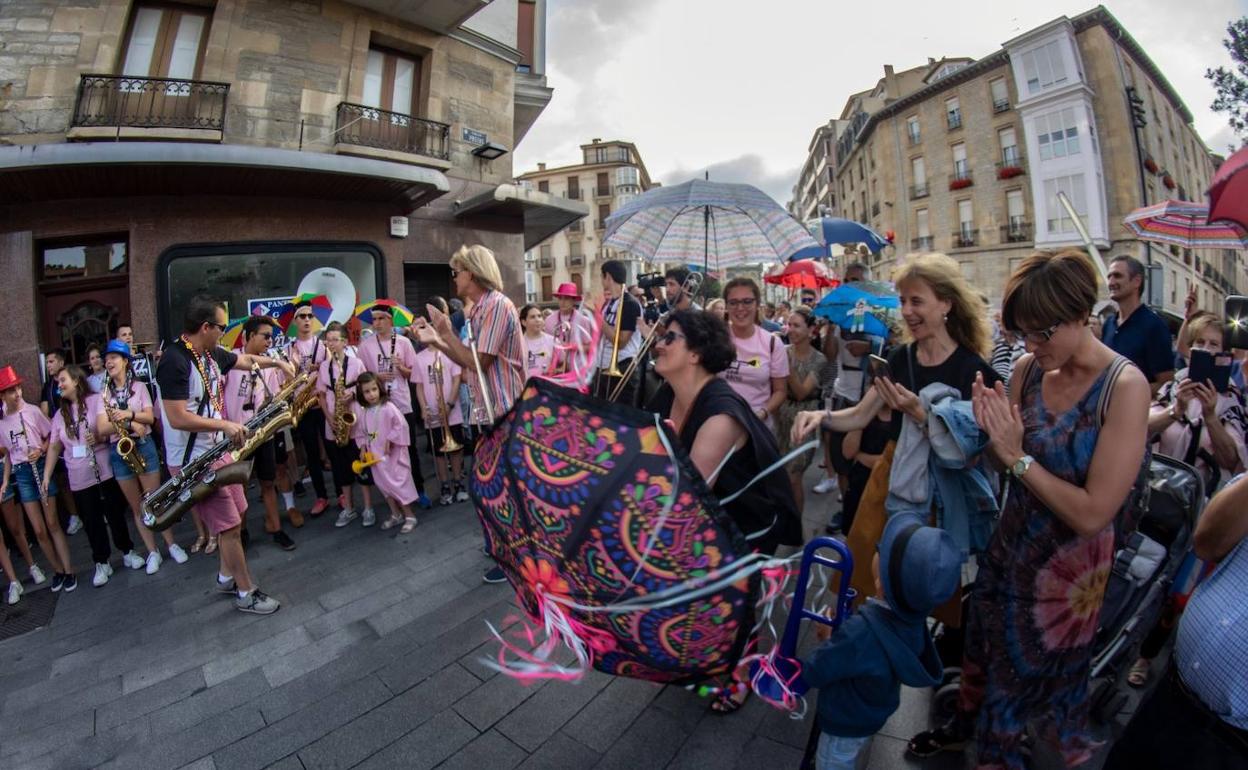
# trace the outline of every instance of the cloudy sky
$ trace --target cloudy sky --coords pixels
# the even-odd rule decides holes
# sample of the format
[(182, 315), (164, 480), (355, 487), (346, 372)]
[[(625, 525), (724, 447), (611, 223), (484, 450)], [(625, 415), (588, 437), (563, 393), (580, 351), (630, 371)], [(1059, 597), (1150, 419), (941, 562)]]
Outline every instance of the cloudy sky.
[[(595, 137), (635, 141), (651, 176), (667, 185), (681, 182), (710, 170), (711, 179), (755, 183), (783, 204), (788, 200), (814, 128), (839, 114), (849, 94), (873, 87), (888, 62), (899, 71), (944, 56), (985, 57), (1014, 36), (1063, 15), (1074, 16), (1095, 6), (1088, 0), (1008, 4), (1010, 11), (981, 0), (879, 0), (857, 3), (832, 0), (549, 0), (547, 70), (554, 99), (516, 151), (516, 173), (534, 169), (540, 160), (555, 166), (579, 162), (579, 145)], [(1208, 109), (1214, 93), (1204, 76), (1205, 69), (1231, 63), (1221, 43), (1228, 20), (1248, 14), (1248, 0), (1119, 0), (1106, 5), (1156, 62), (1194, 114), (1197, 131), (1214, 150), (1224, 152), (1232, 136), (1224, 118)]]

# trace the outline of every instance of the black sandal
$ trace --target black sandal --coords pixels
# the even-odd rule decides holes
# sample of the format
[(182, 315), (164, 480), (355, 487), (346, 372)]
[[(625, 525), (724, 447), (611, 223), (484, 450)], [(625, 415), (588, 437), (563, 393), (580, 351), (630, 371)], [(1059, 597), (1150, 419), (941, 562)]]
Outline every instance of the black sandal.
[(712, 714), (722, 716), (734, 713), (744, 706), (748, 702), (750, 694), (750, 690), (746, 689), (744, 698), (740, 701), (735, 700), (731, 692), (721, 693), (712, 700), (709, 709)]
[(933, 730), (925, 731), (916, 735), (907, 743), (907, 752), (918, 757), (929, 757), (944, 751), (962, 751), (965, 747), (968, 737), (960, 734), (954, 725), (947, 724)]

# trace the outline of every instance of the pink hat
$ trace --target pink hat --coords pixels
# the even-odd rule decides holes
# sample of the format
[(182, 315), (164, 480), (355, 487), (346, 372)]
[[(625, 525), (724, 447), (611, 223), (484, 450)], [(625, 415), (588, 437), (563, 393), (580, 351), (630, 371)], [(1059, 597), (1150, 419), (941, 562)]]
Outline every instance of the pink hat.
[(574, 283), (566, 282), (560, 285), (554, 294), (557, 297), (568, 297), (578, 301), (582, 299), (580, 292)]

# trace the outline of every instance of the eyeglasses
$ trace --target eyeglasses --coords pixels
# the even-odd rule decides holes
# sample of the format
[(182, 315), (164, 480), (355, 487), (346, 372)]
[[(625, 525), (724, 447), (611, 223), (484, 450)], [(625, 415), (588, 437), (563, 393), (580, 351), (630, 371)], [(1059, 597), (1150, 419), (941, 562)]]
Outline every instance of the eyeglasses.
[(271, 332), (267, 333), (259, 333), (257, 334), (267, 340), (271, 340), (273, 336), (274, 335)]
[(295, 320), (311, 320), (314, 318), (314, 314), (310, 313), (299, 313), (295, 315)]
[(673, 345), (677, 338), (684, 339), (688, 339), (685, 335), (676, 331), (669, 331), (657, 339), (665, 346)]
[(223, 332), (226, 330), (227, 326), (226, 324), (222, 324), (214, 322), (205, 322), (209, 325), (216, 328), (218, 331)]
[(1037, 345), (1047, 343), (1057, 331), (1062, 322), (1057, 322), (1046, 329), (1037, 331), (1025, 332), (1015, 330), (1010, 333), (1025, 341)]
[(727, 306), (732, 308), (745, 307), (751, 307), (755, 305), (757, 301), (754, 297), (747, 298), (728, 300), (726, 302)]
[(801, 303), (804, 305), (813, 305), (817, 302), (815, 297), (806, 296), (801, 299)]
[(451, 268), (450, 271), (451, 278), (454, 280), (458, 276), (459, 272), (456, 268)]

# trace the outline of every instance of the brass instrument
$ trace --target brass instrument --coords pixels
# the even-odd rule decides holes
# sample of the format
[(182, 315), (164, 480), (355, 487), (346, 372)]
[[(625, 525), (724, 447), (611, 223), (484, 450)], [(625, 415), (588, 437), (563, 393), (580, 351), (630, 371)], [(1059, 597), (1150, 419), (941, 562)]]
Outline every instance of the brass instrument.
[(380, 462), (381, 458), (369, 451), (365, 451), (361, 453), (361, 459), (352, 462), (352, 472), (358, 476), (367, 468)]
[[(136, 476), (140, 476), (147, 473), (145, 463), (137, 448), (137, 443), (131, 435), (125, 428), (123, 423), (120, 419), (110, 418), (109, 420), (119, 438), (116, 444), (117, 453)], [(130, 380), (127, 376), (126, 388), (129, 393)], [(116, 414), (116, 407), (112, 407), (112, 412)], [(106, 390), (113, 386), (107, 385)]]
[(471, 320), (465, 319), (465, 331), (473, 358), (474, 367), (476, 372), (484, 406), (489, 424), (493, 425), (495, 421), (495, 413), (486, 378), (482, 369), (475, 335), (472, 328)]
[[(144, 525), (153, 530), (165, 530), (177, 523), (191, 507), (221, 486), (246, 483), (250, 477), (252, 462), (250, 456), (279, 431), (296, 425), (307, 409), (307, 395), (315, 387), (305, 372), (292, 379), (279, 391), (245, 424), (246, 438), (240, 446), (235, 447), (231, 439), (225, 438), (181, 468), (180, 472), (144, 497), (141, 505)], [(213, 466), (233, 450), (234, 462), (217, 469)]]
[[(640, 362), (644, 360), (654, 343), (657, 336), (658, 329), (665, 326), (672, 313), (676, 311), (674, 306), (656, 321), (647, 335), (618, 383), (608, 396), (608, 400), (614, 402), (619, 398)], [(692, 296), (698, 292), (705, 278), (703, 273), (691, 271), (682, 284), (680, 292), (682, 296)]]
[(445, 397), (443, 377), (444, 368), (439, 354), (435, 353), (433, 368), (433, 378), (438, 396), (439, 418), (443, 431), (444, 439), (437, 451), (444, 454), (448, 454), (462, 450), (463, 446), (453, 438), (449, 423), (450, 413)]
[(332, 427), (335, 444), (340, 447), (346, 447), (350, 440), (350, 434), (356, 423), (357, 418), (350, 405), (350, 400), (343, 382), (347, 366), (345, 356), (341, 363), (343, 370), (343, 377), (337, 379), (334, 383), (335, 406)]
[(620, 336), (622, 325), (622, 318), (625, 300), (627, 296), (627, 286), (623, 285), (621, 295), (617, 301), (615, 327), (613, 338), (613, 347), (611, 360), (611, 364), (608, 370), (602, 373), (603, 376), (615, 378), (619, 378), (624, 375), (618, 368)]

